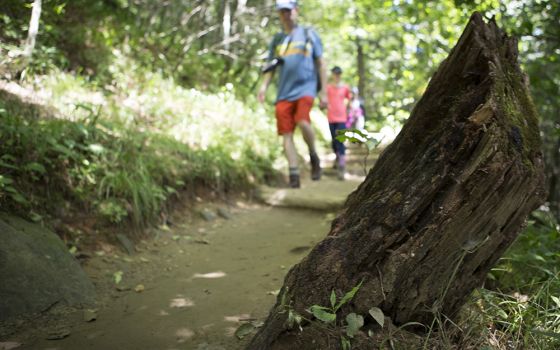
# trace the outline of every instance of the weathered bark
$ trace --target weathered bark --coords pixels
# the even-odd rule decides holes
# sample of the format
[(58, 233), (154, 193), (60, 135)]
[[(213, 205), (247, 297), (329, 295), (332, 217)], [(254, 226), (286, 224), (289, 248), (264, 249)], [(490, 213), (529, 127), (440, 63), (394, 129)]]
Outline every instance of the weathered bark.
[(340, 297), (363, 280), (361, 288), (352, 301), (337, 312), (338, 321), (351, 312), (363, 315), (367, 323), (374, 324), (367, 311), (377, 305), (396, 324), (414, 321), (429, 324), (437, 312), (453, 318), (472, 290), (482, 284), (489, 270), (518, 235), (528, 214), (541, 203), (545, 197), (542, 155), (536, 114), (524, 77), (517, 63), (517, 42), (503, 33), (492, 20), (487, 25), (480, 14), (474, 13), (457, 45), (438, 69), (400, 134), (382, 155), (363, 183), (349, 197), (342, 212), (334, 221), (328, 236), (288, 273), (277, 301), (264, 325), (250, 343), (247, 349), (314, 349), (337, 348), (341, 344), (319, 330), (304, 324), (303, 331), (287, 329), (288, 310), (312, 319), (306, 309), (315, 304), (328, 306), (331, 289)]

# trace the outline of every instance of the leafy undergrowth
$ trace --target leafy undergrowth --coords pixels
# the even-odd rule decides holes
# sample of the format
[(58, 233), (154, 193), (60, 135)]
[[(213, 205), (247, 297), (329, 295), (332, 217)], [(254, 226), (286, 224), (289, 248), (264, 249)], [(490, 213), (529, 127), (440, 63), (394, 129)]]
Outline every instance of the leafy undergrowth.
[(527, 227), (489, 275), (487, 285), (475, 291), (462, 310), (458, 320), (452, 321), (443, 315), (436, 315), (436, 321), (423, 342), (423, 349), (459, 349), (512, 350), (516, 349), (545, 350), (560, 349), (560, 226), (551, 213), (547, 210), (538, 210), (532, 213)]
[(436, 321), (423, 342), (423, 349), (457, 349), (512, 350), (517, 349), (540, 350), (552, 350), (560, 348), (560, 228), (554, 216), (547, 210), (538, 210), (532, 213), (527, 227), (489, 275), (486, 286), (476, 290), (461, 311), (460, 318), (454, 322), (443, 315), (436, 315)]
[[(329, 338), (327, 343), (336, 345), (342, 349), (360, 349), (485, 350), (553, 350), (560, 349), (560, 227), (549, 211), (541, 209), (532, 213), (528, 226), (489, 275), (486, 287), (477, 289), (456, 317), (451, 318), (437, 311), (434, 315), (434, 321), (428, 325), (415, 322), (396, 325), (377, 308), (372, 308), (367, 315), (349, 314), (346, 320), (337, 321), (336, 312), (340, 306), (333, 291), (331, 297), (331, 306), (312, 305), (308, 311), (316, 320), (310, 321), (288, 309), (288, 323), (298, 336)], [(306, 336), (296, 331), (302, 321), (306, 321), (310, 329)], [(354, 294), (355, 289), (344, 297), (342, 303), (349, 301)]]
[(16, 99), (0, 98), (0, 209), (16, 212), (36, 221), (58, 218), (72, 212), (86, 213), (110, 224), (133, 224), (137, 227), (142, 227), (157, 220), (167, 203), (179, 192), (194, 193), (197, 187), (204, 187), (220, 194), (246, 189), (267, 179), (273, 172), (272, 163), (279, 153), (272, 122), (237, 100), (227, 91), (212, 95), (182, 88), (156, 74), (150, 73), (134, 76), (127, 76), (115, 71), (118, 82), (100, 89), (82, 78), (60, 72), (49, 76), (35, 77), (35, 90), (58, 111), (56, 118), (39, 117), (37, 111), (26, 106)]
[(495, 280), (491, 289), (480, 289), (475, 296), (482, 316), (488, 326), (489, 334), (496, 344), (502, 344), (498, 349), (507, 349), (506, 344), (515, 349), (560, 349), (560, 226), (550, 211), (535, 211), (532, 215), (530, 223), (490, 275), (490, 278)]

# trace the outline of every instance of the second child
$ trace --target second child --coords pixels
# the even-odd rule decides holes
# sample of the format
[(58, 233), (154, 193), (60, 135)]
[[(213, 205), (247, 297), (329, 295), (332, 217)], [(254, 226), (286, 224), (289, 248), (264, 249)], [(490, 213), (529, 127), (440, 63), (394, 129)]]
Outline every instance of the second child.
[(351, 93), (349, 87), (341, 82), (342, 69), (336, 66), (331, 69), (331, 78), (329, 83), (327, 86), (327, 97), (328, 105), (327, 114), (332, 141), (332, 149), (336, 156), (334, 167), (337, 169), (337, 175), (340, 180), (344, 180), (345, 176), (346, 158), (346, 150), (345, 145), (336, 138), (338, 131), (346, 129), (346, 124), (348, 117), (347, 111), (348, 109), (348, 104), (351, 98)]

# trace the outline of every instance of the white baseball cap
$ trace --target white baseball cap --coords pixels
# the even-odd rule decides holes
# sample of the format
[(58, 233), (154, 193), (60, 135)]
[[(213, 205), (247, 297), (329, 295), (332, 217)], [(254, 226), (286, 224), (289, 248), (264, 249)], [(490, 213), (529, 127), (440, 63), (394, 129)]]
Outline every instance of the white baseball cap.
[(277, 0), (276, 3), (276, 9), (279, 10), (283, 9), (287, 9), (291, 10), (297, 7), (297, 0)]

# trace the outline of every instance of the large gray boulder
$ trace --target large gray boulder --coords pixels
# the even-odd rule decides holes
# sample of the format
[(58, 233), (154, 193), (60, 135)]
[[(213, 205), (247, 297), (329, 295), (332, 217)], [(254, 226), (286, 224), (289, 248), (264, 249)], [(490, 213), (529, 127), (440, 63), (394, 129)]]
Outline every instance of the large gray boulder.
[(95, 291), (93, 285), (75, 259), (68, 251), (65, 245), (56, 234), (40, 226), (8, 214), (0, 213), (0, 321), (6, 320), (27, 314), (45, 311), (54, 305), (61, 305), (76, 306), (93, 304), (95, 300)]

